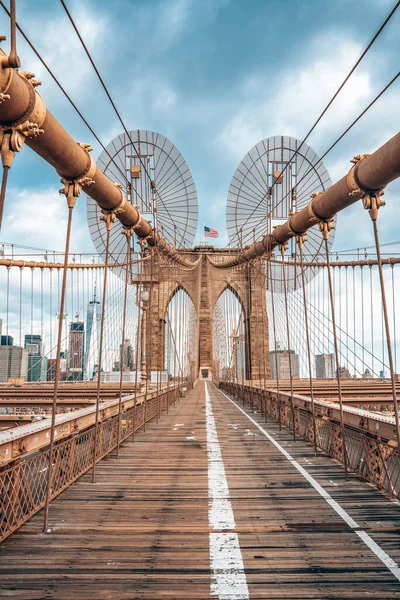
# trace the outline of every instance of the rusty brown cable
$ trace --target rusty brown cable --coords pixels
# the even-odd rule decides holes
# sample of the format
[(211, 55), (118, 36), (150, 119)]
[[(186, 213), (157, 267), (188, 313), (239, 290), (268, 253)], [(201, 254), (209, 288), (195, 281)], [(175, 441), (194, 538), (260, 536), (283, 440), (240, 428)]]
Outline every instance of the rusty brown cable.
[(105, 310), (106, 306), (107, 292), (108, 266), (110, 241), (111, 224), (106, 223), (107, 230), (106, 241), (106, 248), (104, 272), (103, 285), (103, 299), (101, 316), (100, 335), (100, 339), (99, 356), (97, 378), (96, 401), (95, 424), (93, 440), (93, 452), (92, 475), (92, 483), (95, 483), (96, 464), (98, 439), (99, 417), (100, 392), (102, 365), (104, 338)]
[(73, 206), (69, 206), (68, 211), (68, 218), (66, 236), (63, 274), (60, 303), (59, 316), (56, 360), (55, 375), (53, 397), (51, 420), (50, 438), (48, 454), (49, 458), (47, 472), (47, 481), (44, 514), (44, 518), (43, 531), (48, 532), (49, 506), (51, 498), (53, 474), (53, 463), (55, 432), (55, 425), (57, 409), (58, 391), (60, 379), (61, 352), (63, 317), (65, 302), (67, 277), (68, 269), (67, 270), (72, 222)]
[(149, 337), (150, 341), (148, 345), (149, 349), (149, 352), (146, 352), (146, 374), (145, 389), (144, 412), (144, 431), (146, 430), (147, 412), (148, 392), (148, 388), (149, 374), (151, 376), (151, 372), (153, 359), (152, 344), (152, 333), (151, 331), (152, 321), (150, 312), (152, 309), (154, 278), (154, 248), (151, 253), (150, 268), (150, 287), (148, 309), (146, 310), (148, 323), (149, 333), (144, 341), (144, 345), (148, 343), (147, 337)]
[[(262, 334), (263, 362), (263, 391), (262, 395), (264, 398), (264, 418), (265, 422), (268, 422), (267, 399), (266, 392), (266, 370), (267, 372), (266, 363), (266, 347), (265, 343), (266, 331), (265, 323), (267, 306), (264, 306), (262, 301)], [(261, 259), (259, 263), (263, 265), (262, 273), (264, 290), (266, 287), (266, 276), (265, 269), (266, 271), (265, 259)], [(266, 297), (266, 290), (265, 295)]]
[[(295, 187), (299, 185), (312, 171), (316, 166), (322, 162), (322, 161), (343, 138), (366, 113), (377, 101), (391, 86), (400, 76), (400, 70), (379, 93), (375, 97), (365, 108), (350, 124), (342, 133), (331, 145), (323, 154), (312, 166), (308, 171), (306, 171), (299, 181), (297, 181)], [(291, 189), (279, 202), (275, 207), (279, 206), (292, 192), (294, 188)], [(262, 221), (262, 220), (267, 217), (263, 217), (258, 224)], [(258, 203), (260, 205), (264, 199)], [(256, 209), (254, 209), (253, 214)]]
[(4, 165), (3, 168), (1, 187), (0, 196), (0, 229), (1, 231), (5, 201), (6, 191), (8, 178), (9, 168), (8, 166)]
[(275, 312), (274, 289), (274, 283), (272, 275), (272, 264), (270, 259), (269, 262), (269, 270), (271, 286), (270, 290), (271, 292), (271, 304), (272, 312), (273, 330), (275, 349), (274, 347), (275, 365), (275, 370), (277, 390), (278, 412), (278, 416), (279, 430), (283, 429), (282, 428), (281, 402), (280, 397), (280, 379), (279, 374), (277, 352), (277, 344), (276, 323)]
[[(128, 184), (128, 180), (125, 173), (121, 169), (107, 149), (105, 145), (101, 141), (74, 102), (71, 98), (40, 54), (34, 45), (27, 36), (18, 23), (15, 25), (25, 40), (54, 81), (58, 87), (67, 99), (78, 115), (102, 148), (107, 154), (117, 169), (122, 175)], [(10, 12), (2, 0), (0, 0), (0, 5), (10, 17)]]
[[(91, 55), (75, 22), (64, 0), (60, 0), (61, 3), (73, 27), (98, 78), (115, 112), (128, 138), (130, 143), (138, 158), (140, 163), (150, 182), (152, 182), (152, 179), (146, 165), (136, 147), (126, 126), (108, 89)], [(155, 187), (155, 193), (159, 199), (171, 221), (171, 222), (175, 222), (157, 189)]]
[(336, 325), (335, 306), (331, 270), (330, 266), (329, 245), (327, 237), (324, 237), (327, 268), (329, 293), (331, 309), (331, 314), (333, 334), (336, 368), (336, 373), (340, 411), (340, 427), (342, 440), (344, 468), (345, 472), (345, 478), (347, 481), (348, 475), (348, 467), (347, 452), (343, 413), (343, 404), (340, 371), (338, 344)]
[[(332, 97), (301, 142), (299, 146), (295, 151), (289, 162), (285, 166), (282, 172), (283, 175), (290, 163), (295, 157), (328, 110), (345, 85), (359, 65), (394, 14), (400, 5), (400, 0), (398, 0), (386, 18), (372, 38), (341, 84)], [(262, 203), (266, 197), (266, 194), (264, 196), (248, 218), (242, 227), (247, 224), (247, 223)], [(297, 185), (303, 180), (306, 175), (305, 174), (288, 193), (287, 195), (291, 194)], [(316, 164), (322, 160), (333, 147), (332, 146)], [(334, 145), (346, 134), (348, 130), (334, 143)], [(272, 183), (271, 189), (275, 186), (275, 179)], [(277, 206), (285, 200), (285, 196), (277, 205)], [(396, 77), (400, 76), (400, 72)], [(362, 113), (359, 118), (362, 116)]]
[(135, 442), (136, 424), (137, 400), (138, 378), (138, 373), (140, 361), (139, 350), (140, 337), (141, 327), (141, 304), (142, 284), (143, 278), (144, 250), (143, 243), (141, 243), (141, 258), (139, 272), (139, 290), (137, 290), (137, 308), (138, 312), (137, 319), (136, 338), (135, 377), (134, 402), (133, 417), (132, 442)]
[(393, 358), (389, 320), (388, 313), (384, 279), (381, 258), (377, 220), (377, 216), (373, 219), (373, 215), (370, 211), (370, 215), (373, 223), (373, 229), (377, 255), (378, 259), (378, 265), (382, 302), (385, 327), (387, 347), (390, 368), (391, 380), (395, 417), (397, 440), (398, 449), (400, 444), (400, 422), (396, 388), (395, 373), (395, 367)]
[[(282, 255), (282, 275), (284, 290), (285, 311), (286, 319), (286, 331), (288, 350), (289, 373), (290, 383), (291, 405), (292, 418), (293, 422), (293, 440), (296, 441), (296, 425), (293, 393), (293, 376), (291, 356), (291, 347), (290, 349), (291, 341), (290, 337), (289, 314), (288, 306), (287, 289), (287, 280), (286, 275), (285, 262), (283, 258), (283, 252), (281, 249)], [(282, 363), (282, 356), (281, 361)]]
[(315, 416), (315, 411), (313, 387), (311, 356), (311, 350), (309, 326), (306, 291), (306, 285), (304, 269), (303, 248), (304, 237), (302, 240), (298, 235), (298, 242), (300, 254), (301, 273), (301, 277), (303, 292), (305, 326), (306, 336), (307, 352), (309, 372), (310, 393), (312, 414), (312, 420), (314, 443), (315, 456), (317, 456), (317, 450), (318, 446), (317, 437), (317, 432)]
[(130, 241), (131, 239), (130, 232), (126, 231), (126, 240), (127, 244), (126, 255), (125, 280), (123, 309), (122, 332), (121, 352), (120, 363), (120, 372), (119, 393), (118, 416), (117, 442), (116, 455), (117, 459), (119, 456), (120, 441), (121, 431), (122, 401), (123, 379), (125, 355), (125, 340), (126, 326), (127, 304), (129, 273), (129, 267)]

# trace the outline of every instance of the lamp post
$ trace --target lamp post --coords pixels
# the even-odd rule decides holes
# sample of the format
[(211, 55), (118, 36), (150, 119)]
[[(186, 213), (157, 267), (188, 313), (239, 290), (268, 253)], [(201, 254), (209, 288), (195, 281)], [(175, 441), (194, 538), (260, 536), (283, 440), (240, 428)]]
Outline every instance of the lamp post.
[(146, 327), (147, 323), (146, 312), (148, 308), (149, 300), (149, 293), (147, 290), (143, 290), (141, 296), (142, 320), (141, 350), (141, 381), (142, 383), (146, 382), (147, 378), (147, 370), (146, 339)]

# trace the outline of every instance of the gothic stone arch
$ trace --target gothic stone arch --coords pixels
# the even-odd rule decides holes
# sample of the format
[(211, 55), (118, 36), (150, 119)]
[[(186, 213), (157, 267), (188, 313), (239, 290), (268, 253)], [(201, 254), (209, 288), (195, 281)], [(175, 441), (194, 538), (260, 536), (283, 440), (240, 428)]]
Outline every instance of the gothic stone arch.
[[(165, 316), (169, 301), (179, 288), (184, 289), (194, 303), (197, 316), (196, 338), (197, 337), (195, 364), (198, 372), (201, 367), (213, 368), (213, 338), (215, 305), (219, 297), (228, 286), (234, 291), (242, 305), (245, 317), (246, 345), (246, 377), (256, 379), (262, 376), (266, 364), (267, 376), (270, 377), (268, 328), (266, 308), (266, 294), (264, 276), (264, 263), (260, 262), (227, 270), (214, 267), (210, 261), (225, 260), (228, 256), (232, 256), (232, 250), (219, 249), (199, 246), (192, 250), (183, 250), (184, 256), (192, 256), (193, 260), (200, 259), (197, 265), (192, 269), (179, 268), (175, 264), (170, 265), (156, 258), (153, 268), (153, 287), (151, 307), (148, 312), (149, 332), (147, 352), (152, 370), (163, 369), (164, 357), (157, 351), (161, 338), (164, 349)], [(143, 281), (150, 280), (150, 267), (148, 261), (145, 265)]]

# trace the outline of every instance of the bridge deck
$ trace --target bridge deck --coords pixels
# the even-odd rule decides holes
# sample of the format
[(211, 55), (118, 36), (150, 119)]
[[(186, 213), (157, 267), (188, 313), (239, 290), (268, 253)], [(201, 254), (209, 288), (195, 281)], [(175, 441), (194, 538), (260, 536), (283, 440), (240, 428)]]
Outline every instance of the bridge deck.
[[(201, 383), (156, 423), (148, 425), (146, 433), (138, 433), (135, 444), (125, 442), (119, 459), (109, 458), (99, 463), (96, 484), (90, 484), (90, 475), (85, 475), (52, 503), (50, 518), (52, 533), (42, 534), (42, 514), (38, 515), (0, 546), (0, 596), (32, 600), (45, 598), (70, 599), (202, 599), (214, 597), (242, 599), (400, 598), (400, 572), (388, 557), (400, 563), (400, 507), (369, 486), (352, 477), (345, 485), (341, 467), (325, 456), (314, 457), (310, 446), (302, 442), (293, 443), (290, 432), (278, 430), (277, 424), (263, 424), (260, 414), (251, 415), (253, 422), (208, 382), (208, 397)], [(260, 424), (281, 447), (276, 446), (254, 423)]]

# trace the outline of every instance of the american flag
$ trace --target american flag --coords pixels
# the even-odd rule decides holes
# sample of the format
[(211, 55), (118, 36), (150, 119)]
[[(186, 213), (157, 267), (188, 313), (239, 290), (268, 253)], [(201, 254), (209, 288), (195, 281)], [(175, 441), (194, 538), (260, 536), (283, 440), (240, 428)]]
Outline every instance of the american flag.
[(204, 226), (204, 237), (207, 237), (218, 238), (218, 232), (215, 230), (211, 228)]

